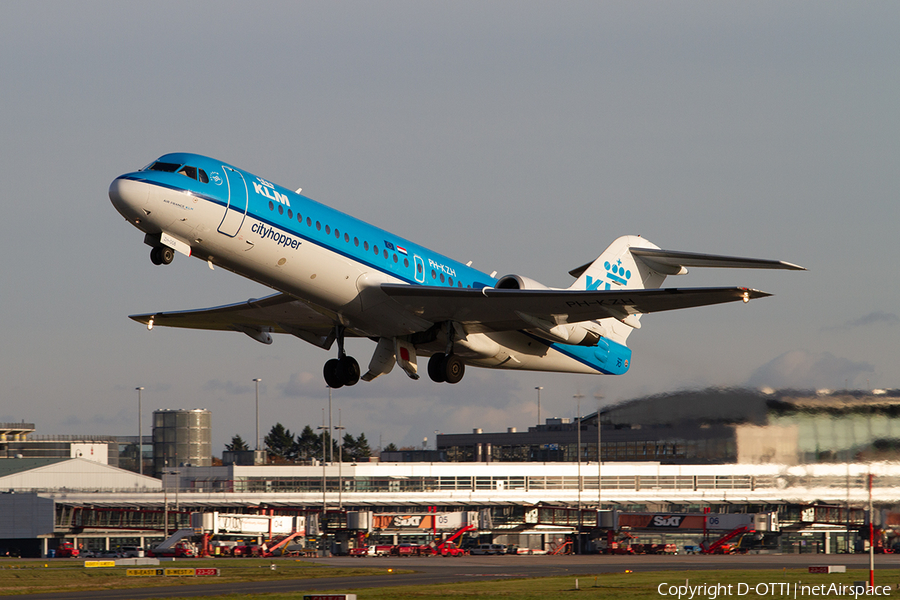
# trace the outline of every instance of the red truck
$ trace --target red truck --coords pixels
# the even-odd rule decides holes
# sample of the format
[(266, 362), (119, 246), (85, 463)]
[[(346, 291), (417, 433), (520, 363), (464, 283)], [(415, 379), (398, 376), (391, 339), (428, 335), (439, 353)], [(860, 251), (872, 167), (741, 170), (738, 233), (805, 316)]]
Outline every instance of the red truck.
[(55, 556), (59, 558), (75, 558), (79, 557), (80, 552), (78, 548), (74, 546), (73, 542), (62, 542), (57, 549)]
[(171, 547), (163, 550), (148, 552), (148, 556), (161, 557), (186, 558), (191, 558), (196, 557), (197, 553), (194, 547), (191, 543), (184, 541), (180, 541)]

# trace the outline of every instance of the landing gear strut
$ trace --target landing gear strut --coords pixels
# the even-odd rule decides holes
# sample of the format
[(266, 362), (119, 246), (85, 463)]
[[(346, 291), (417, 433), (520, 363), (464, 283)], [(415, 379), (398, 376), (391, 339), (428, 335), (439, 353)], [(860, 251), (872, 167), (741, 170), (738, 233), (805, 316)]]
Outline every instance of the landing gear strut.
[(435, 382), (440, 383), (444, 382), (454, 384), (459, 382), (463, 378), (465, 371), (465, 363), (461, 358), (453, 354), (436, 353), (429, 359), (428, 366), (428, 373), (430, 378)]
[(168, 265), (174, 260), (174, 250), (166, 246), (156, 246), (152, 248), (150, 255), (151, 262), (156, 265)]
[(335, 327), (339, 354), (337, 359), (332, 359), (326, 362), (324, 366), (323, 372), (326, 383), (330, 388), (335, 389), (345, 386), (353, 386), (360, 380), (360, 368), (356, 360), (352, 357), (346, 355), (344, 348), (344, 327), (339, 325)]

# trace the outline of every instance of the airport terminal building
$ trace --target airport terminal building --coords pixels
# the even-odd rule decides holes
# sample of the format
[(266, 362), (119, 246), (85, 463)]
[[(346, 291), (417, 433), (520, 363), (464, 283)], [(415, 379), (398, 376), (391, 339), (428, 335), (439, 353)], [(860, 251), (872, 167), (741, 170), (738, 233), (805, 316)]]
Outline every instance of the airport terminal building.
[[(861, 530), (867, 531), (869, 493), (875, 509), (871, 515), (885, 545), (900, 540), (900, 465), (895, 460), (893, 440), (900, 437), (894, 413), (898, 397), (892, 392), (865, 394), (769, 394), (749, 392), (738, 401), (729, 390), (700, 392), (673, 402), (672, 397), (643, 399), (601, 411), (599, 440), (595, 417), (567, 422), (551, 420), (526, 432), (455, 434), (438, 436), (439, 456), (462, 458), (435, 462), (376, 462), (282, 465), (167, 466), (157, 479), (81, 458), (0, 460), (0, 547), (33, 556), (49, 554), (63, 540), (73, 541), (87, 550), (104, 550), (120, 545), (152, 546), (173, 532), (191, 527), (191, 513), (303, 517), (305, 544), (344, 551), (355, 544), (380, 541), (420, 543), (450, 532), (439, 530), (435, 516), (429, 532), (427, 518), (391, 519), (391, 515), (476, 515), (465, 520), (478, 525), (467, 534), (472, 541), (489, 541), (543, 551), (570, 542), (580, 551), (595, 551), (617, 536), (682, 547), (722, 533), (713, 527), (739, 519), (754, 526), (751, 546), (758, 551), (807, 552), (846, 552), (861, 548)], [(596, 461), (598, 443), (603, 461)]]

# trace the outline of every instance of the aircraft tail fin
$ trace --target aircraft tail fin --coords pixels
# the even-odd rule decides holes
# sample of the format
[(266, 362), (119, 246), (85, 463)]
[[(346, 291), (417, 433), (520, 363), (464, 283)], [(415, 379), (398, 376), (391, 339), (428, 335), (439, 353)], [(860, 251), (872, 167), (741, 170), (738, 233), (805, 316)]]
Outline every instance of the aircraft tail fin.
[[(597, 259), (569, 272), (577, 279), (568, 289), (575, 290), (602, 291), (606, 290), (653, 289), (660, 288), (668, 275), (688, 274), (688, 267), (711, 267), (804, 270), (801, 266), (781, 261), (664, 250), (644, 238), (629, 235), (617, 238)], [(611, 320), (605, 327), (612, 339), (624, 343), (631, 329), (640, 327), (640, 314), (633, 314), (621, 322), (625, 328)]]
[(610, 245), (597, 259), (569, 272), (577, 279), (568, 289), (575, 290), (604, 290), (651, 289), (660, 287), (668, 272), (657, 272), (633, 252), (639, 249), (659, 250), (658, 246), (638, 236), (621, 236), (610, 244)]
[(618, 238), (594, 261), (571, 271), (576, 280), (569, 289), (580, 290), (641, 289), (659, 288), (668, 275), (688, 274), (688, 267), (702, 267), (807, 270), (803, 267), (782, 261), (664, 250), (643, 238), (629, 235)]

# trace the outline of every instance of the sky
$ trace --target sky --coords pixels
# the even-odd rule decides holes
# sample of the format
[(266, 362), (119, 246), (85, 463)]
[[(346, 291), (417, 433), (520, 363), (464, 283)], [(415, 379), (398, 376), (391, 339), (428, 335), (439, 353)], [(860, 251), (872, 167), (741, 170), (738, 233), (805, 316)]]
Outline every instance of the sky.
[[(334, 422), (377, 445), (434, 445), (434, 433), (522, 430), (538, 422), (536, 386), (541, 386), (541, 416), (575, 417), (579, 395), (583, 412), (645, 395), (713, 386), (852, 389), (900, 387), (900, 280), (896, 277), (900, 144), (900, 7), (897, 3), (767, 2), (263, 2), (83, 2), (7, 3), (0, 19), (0, 169), (6, 190), (0, 229), (3, 241), (0, 422), (34, 422), (39, 434), (137, 434), (137, 387), (141, 385), (145, 435), (154, 409), (210, 409), (215, 456), (236, 433), (255, 445), (255, 378), (259, 378), (262, 434), (278, 421), (293, 431), (321, 424), (328, 396), (321, 372), (331, 354), (286, 335), (265, 347), (240, 333), (147, 329), (126, 318), (128, 314), (215, 306), (268, 294), (262, 286), (180, 255), (169, 267), (152, 266), (140, 232), (123, 220), (108, 201), (112, 179), (176, 150), (211, 155), (440, 252), (489, 272), (521, 274), (558, 288), (572, 283), (568, 271), (594, 259), (619, 235), (640, 234), (664, 249), (777, 259), (803, 265), (808, 272), (703, 269), (666, 280), (666, 286), (746, 286), (774, 293), (770, 299), (645, 316), (631, 337), (632, 367), (624, 376), (589, 376), (475, 369), (456, 386), (409, 380), (401, 371), (333, 393)], [(348, 340), (348, 350), (364, 367), (375, 348), (369, 340)]]

